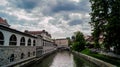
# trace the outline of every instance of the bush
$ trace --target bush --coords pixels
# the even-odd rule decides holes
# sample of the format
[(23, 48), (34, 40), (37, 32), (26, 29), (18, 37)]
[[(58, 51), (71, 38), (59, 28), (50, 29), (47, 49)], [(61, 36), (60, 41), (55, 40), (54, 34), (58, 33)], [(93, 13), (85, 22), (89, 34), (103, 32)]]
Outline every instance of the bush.
[(81, 51), (85, 49), (84, 45), (79, 43), (80, 42), (74, 42), (72, 45), (72, 49), (76, 51)]

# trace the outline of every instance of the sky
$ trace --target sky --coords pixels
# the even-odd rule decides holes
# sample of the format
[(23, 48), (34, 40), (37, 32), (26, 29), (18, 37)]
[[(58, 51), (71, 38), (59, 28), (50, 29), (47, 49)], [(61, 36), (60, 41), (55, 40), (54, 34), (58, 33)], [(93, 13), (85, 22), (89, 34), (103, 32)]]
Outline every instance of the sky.
[(52, 38), (62, 38), (71, 37), (75, 31), (80, 31), (85, 35), (90, 35), (91, 33), (91, 27), (89, 23), (87, 22), (90, 22), (90, 16), (89, 14), (91, 10), (90, 9), (90, 5), (89, 0), (1, 0), (0, 5), (0, 17), (1, 17), (7, 20), (7, 21), (11, 26), (11, 28), (21, 31), (27, 30), (32, 31), (38, 31), (45, 30), (49, 32), (52, 36)]

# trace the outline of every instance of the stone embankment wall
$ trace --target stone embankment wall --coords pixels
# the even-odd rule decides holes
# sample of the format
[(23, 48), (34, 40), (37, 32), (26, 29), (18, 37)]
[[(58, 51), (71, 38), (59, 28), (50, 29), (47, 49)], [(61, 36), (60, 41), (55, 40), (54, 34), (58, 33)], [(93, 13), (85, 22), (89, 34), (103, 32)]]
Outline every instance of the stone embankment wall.
[(98, 59), (92, 57), (78, 52), (72, 51), (72, 52), (85, 59), (89, 61), (94, 63), (100, 67), (118, 67), (116, 66), (111, 64)]
[(30, 60), (30, 61), (25, 62), (17, 65), (13, 67), (28, 67), (33, 64), (40, 61), (45, 60), (43, 59), (54, 53), (58, 50), (57, 49), (50, 52), (46, 52), (48, 53), (43, 54), (40, 56)]
[(33, 58), (37, 57), (36, 56), (36, 51), (35, 53), (36, 47), (32, 46), (1, 46), (0, 49), (0, 66), (4, 66), (9, 65), (7, 66), (13, 65), (20, 62)]

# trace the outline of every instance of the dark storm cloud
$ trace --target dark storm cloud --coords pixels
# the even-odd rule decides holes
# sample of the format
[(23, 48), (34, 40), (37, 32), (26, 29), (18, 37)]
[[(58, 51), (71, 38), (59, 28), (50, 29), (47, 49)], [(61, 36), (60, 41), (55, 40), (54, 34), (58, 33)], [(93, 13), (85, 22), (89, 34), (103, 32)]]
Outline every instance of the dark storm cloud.
[(76, 20), (71, 20), (68, 24), (71, 26), (81, 24), (83, 23), (83, 21), (79, 19), (74, 19)]
[(20, 3), (16, 4), (18, 6), (16, 7), (27, 9), (34, 9), (32, 8), (36, 7), (37, 3), (35, 2), (33, 2), (28, 0), (24, 0)]
[(54, 12), (69, 11), (73, 11), (77, 9), (77, 5), (73, 3), (68, 1), (69, 2), (58, 2), (58, 4), (51, 10)]
[(86, 0), (84, 0), (80, 2), (75, 2), (66, 0), (66, 1), (61, 0), (61, 1), (58, 0), (57, 4), (58, 2), (58, 4), (52, 8), (52, 12), (54, 13), (58, 12), (56, 13), (64, 11), (63, 12), (65, 11), (66, 12), (89, 12), (89, 10), (88, 6), (89, 2)]
[(25, 8), (25, 10), (32, 9), (36, 7), (39, 7), (40, 8), (42, 13), (47, 16), (52, 16), (59, 13), (63, 13), (65, 12), (68, 13), (66, 12), (72, 13), (70, 12), (74, 13), (72, 12), (78, 12), (78, 13), (82, 12), (83, 13), (90, 12), (89, 5), (88, 7), (89, 1), (87, 0), (83, 0), (79, 2), (75, 2), (68, 0), (52, 0), (52, 3), (51, 0), (25, 0), (27, 1), (22, 0), (22, 2), (18, 5), (16, 6), (23, 8)]
[(15, 0), (17, 1), (13, 0), (10, 0), (10, 2), (16, 6), (18, 8), (19, 8), (23, 9), (27, 11), (31, 11), (33, 8), (37, 7), (41, 8), (41, 12), (45, 15), (48, 15), (46, 16), (50, 15), (50, 16), (60, 12), (89, 12), (90, 11), (88, 5), (89, 4), (88, 0), (83, 0), (79, 2), (75, 2), (68, 0), (52, 0), (57, 3), (55, 5), (52, 1), (51, 3), (51, 0)]
[(30, 11), (34, 8), (38, 6), (39, 2), (39, 0), (9, 0), (10, 3), (14, 5), (15, 5), (15, 7), (23, 9), (27, 11)]

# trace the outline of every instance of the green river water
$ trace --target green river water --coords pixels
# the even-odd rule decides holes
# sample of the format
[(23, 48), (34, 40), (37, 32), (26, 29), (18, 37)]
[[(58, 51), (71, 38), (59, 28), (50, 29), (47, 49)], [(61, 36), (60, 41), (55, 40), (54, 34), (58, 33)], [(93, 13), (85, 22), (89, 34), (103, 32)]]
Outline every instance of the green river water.
[(80, 56), (75, 55), (72, 53), (68, 51), (61, 51), (57, 52), (43, 59), (42, 61), (38, 62), (35, 63), (30, 65), (29, 67), (98, 67), (98, 66), (86, 60), (83, 60), (85, 59), (78, 57)]

